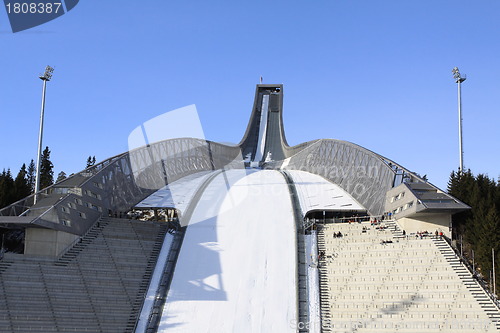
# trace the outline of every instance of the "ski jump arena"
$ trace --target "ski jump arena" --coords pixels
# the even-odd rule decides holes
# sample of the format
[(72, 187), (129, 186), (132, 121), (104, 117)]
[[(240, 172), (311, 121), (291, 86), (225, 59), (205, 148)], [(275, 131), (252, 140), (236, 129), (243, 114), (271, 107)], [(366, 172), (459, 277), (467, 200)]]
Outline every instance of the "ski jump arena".
[(287, 144), (283, 124), (283, 85), (258, 84), (247, 132), (238, 145), (228, 145), (195, 138), (178, 138), (154, 142), (108, 159), (37, 193), (36, 205), (33, 195), (0, 210), (0, 227), (10, 233), (22, 235), (22, 251), (2, 251), (0, 262), (0, 332), (371, 332), (499, 332), (500, 312), (496, 299), (484, 289), (451, 246), (451, 215), (470, 208), (397, 163), (360, 146), (340, 140), (320, 139), (291, 147)]

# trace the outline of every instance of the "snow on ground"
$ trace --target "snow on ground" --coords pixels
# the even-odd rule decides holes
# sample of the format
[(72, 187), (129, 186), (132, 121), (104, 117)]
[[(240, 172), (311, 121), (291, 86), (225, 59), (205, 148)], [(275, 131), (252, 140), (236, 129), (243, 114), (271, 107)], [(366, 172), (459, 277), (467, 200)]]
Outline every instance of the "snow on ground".
[(189, 175), (167, 185), (152, 194), (135, 206), (135, 207), (144, 209), (151, 208), (177, 208), (182, 213), (184, 213), (188, 205), (198, 189), (209, 176), (216, 171), (202, 171)]
[(296, 187), (303, 215), (304, 217), (309, 210), (361, 211), (366, 211), (366, 209), (362, 206), (352, 197), (345, 191), (337, 185), (330, 182), (321, 176), (304, 171), (296, 170), (286, 170), (291, 176)]
[(243, 170), (229, 170), (215, 177), (204, 192), (192, 216), (198, 223), (190, 224), (185, 236), (160, 324), (159, 332), (291, 332), (297, 315), (295, 226), (290, 198), (286, 183), (280, 172), (268, 170), (257, 171)]

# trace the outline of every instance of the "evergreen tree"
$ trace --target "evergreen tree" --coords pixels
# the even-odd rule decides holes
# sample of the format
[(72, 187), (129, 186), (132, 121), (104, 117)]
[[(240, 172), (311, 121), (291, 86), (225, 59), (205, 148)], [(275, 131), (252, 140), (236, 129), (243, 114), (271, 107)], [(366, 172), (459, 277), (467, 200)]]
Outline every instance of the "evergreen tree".
[(91, 156), (89, 156), (86, 163), (86, 168), (84, 169), (87, 169), (92, 166), (92, 160)]
[(67, 178), (67, 177), (64, 171), (61, 171), (58, 175), (56, 180), (56, 184), (57, 183)]
[(15, 201), (22, 199), (30, 195), (31, 193), (31, 189), (29, 183), (28, 183), (26, 166), (24, 163), (14, 181), (15, 195)]
[[(500, 233), (498, 232), (500, 229), (500, 221), (496, 206), (492, 205), (489, 209), (480, 226), (481, 230), (478, 234), (478, 241), (476, 247), (476, 257), (482, 269), (482, 272), (485, 277), (489, 277), (489, 272), (492, 271), (492, 249), (494, 249), (497, 254), (500, 250)], [(497, 260), (496, 264), (498, 264)]]
[(497, 213), (498, 211), (500, 215), (500, 176), (497, 181), (496, 187), (495, 200), (495, 204), (497, 208)]
[(496, 272), (497, 287), (500, 283), (499, 261), (500, 255), (500, 179), (496, 181), (481, 173), (475, 177), (470, 170), (463, 173), (457, 172), (452, 172), (448, 184), (448, 192), (458, 199), (471, 206), (471, 210), (453, 215), (454, 231), (454, 238), (459, 240), (462, 235), (465, 242), (464, 247), (470, 248), (474, 251), (476, 263), (485, 279), (489, 281), (490, 273), (492, 270), (492, 248), (495, 248)]
[(10, 204), (15, 201), (14, 181), (9, 168), (6, 172), (4, 168), (4, 170), (0, 175), (0, 207), (2, 208)]
[(43, 152), (42, 155), (40, 169), (40, 189), (43, 189), (53, 184), (54, 180), (53, 177), (54, 172), (53, 171), (53, 164), (50, 160), (50, 153), (51, 153), (48, 147), (46, 147)]
[(96, 159), (94, 155), (93, 157), (89, 155), (89, 156), (86, 163), (86, 169), (88, 169), (90, 167), (94, 166), (96, 162)]
[(36, 178), (36, 169), (35, 164), (33, 159), (31, 159), (31, 161), (27, 169), (27, 181), (30, 188), (31, 193), (35, 192), (34, 191)]
[(453, 171), (452, 170), (447, 186), (447, 190), (449, 194), (454, 195), (454, 192), (458, 191), (456, 190), (458, 186), (458, 174)]
[[(475, 179), (470, 169), (464, 172), (452, 172), (448, 184), (448, 193), (458, 199), (470, 206), (473, 207), (476, 199), (473, 194), (475, 185)], [(472, 214), (471, 209), (463, 212), (453, 215), (453, 224), (454, 228), (453, 233), (454, 233), (453, 238), (457, 239), (459, 235), (463, 235), (466, 233), (466, 229), (470, 229), (472, 226), (468, 225), (471, 223)]]

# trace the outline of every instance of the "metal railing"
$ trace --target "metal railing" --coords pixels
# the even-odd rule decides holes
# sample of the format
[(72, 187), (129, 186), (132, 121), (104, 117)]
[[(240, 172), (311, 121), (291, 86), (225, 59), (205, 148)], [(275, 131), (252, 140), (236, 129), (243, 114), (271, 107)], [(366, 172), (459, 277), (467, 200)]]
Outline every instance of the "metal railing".
[(98, 223), (102, 222), (102, 218), (103, 216), (102, 213), (99, 217), (92, 225), (83, 235), (79, 236), (73, 241), (59, 254), (55, 260), (56, 261), (60, 260), (70, 249), (82, 240), (85, 239)]
[(500, 302), (495, 294), (490, 291), (488, 285), (479, 273), (466, 257), (461, 254), (458, 249), (453, 246), (450, 238), (443, 236), (442, 239), (445, 240), (449, 247), (454, 251), (455, 255), (459, 258), (461, 262), (467, 269), (472, 276), (478, 283), (497, 308), (500, 312)]
[[(306, 229), (304, 227), (304, 221), (302, 218), (301, 208), (297, 191), (292, 178), (288, 172), (283, 170), (279, 170), (285, 179), (288, 187), (293, 208), (294, 217), (296, 226), (295, 230), (296, 240), (296, 249), (297, 253), (296, 262), (296, 275), (297, 279), (296, 294), (297, 304), (296, 302), (297, 316), (297, 323), (309, 323), (310, 317), (308, 305), (309, 303), (309, 291), (305, 248), (304, 235)], [(308, 325), (304, 325), (304, 327), (298, 330), (300, 332), (309, 332)]]

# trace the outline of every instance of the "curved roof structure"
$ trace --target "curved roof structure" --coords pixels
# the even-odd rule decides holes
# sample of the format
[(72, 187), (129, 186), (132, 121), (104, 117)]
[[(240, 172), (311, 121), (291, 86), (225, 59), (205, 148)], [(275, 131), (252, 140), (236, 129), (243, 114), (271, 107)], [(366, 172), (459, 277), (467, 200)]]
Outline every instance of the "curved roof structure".
[(255, 100), (247, 129), (239, 145), (231, 146), (205, 140), (189, 138), (170, 139), (150, 144), (110, 158), (88, 169), (78, 173), (38, 193), (38, 202), (33, 206), (33, 195), (0, 210), (0, 223), (12, 227), (33, 225), (67, 232), (82, 236), (100, 215), (110, 212), (126, 212), (157, 190), (183, 177), (197, 172), (233, 168), (242, 168), (251, 166), (271, 169), (302, 170), (321, 176), (342, 188), (373, 215), (379, 215), (386, 212), (387, 192), (401, 184), (424, 184), (432, 193), (438, 193), (447, 199), (427, 200), (421, 206), (421, 212), (425, 210), (455, 212), (468, 209), (467, 205), (450, 196), (399, 164), (374, 152), (353, 143), (332, 139), (320, 139), (290, 147), (287, 142), (283, 122), (283, 85), (261, 84), (256, 86)]

